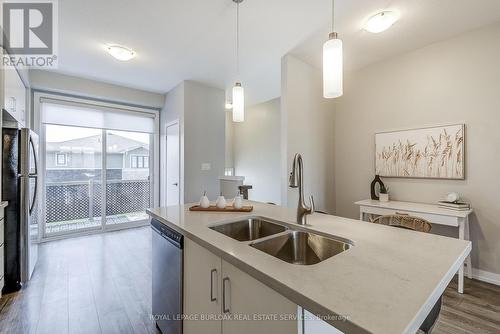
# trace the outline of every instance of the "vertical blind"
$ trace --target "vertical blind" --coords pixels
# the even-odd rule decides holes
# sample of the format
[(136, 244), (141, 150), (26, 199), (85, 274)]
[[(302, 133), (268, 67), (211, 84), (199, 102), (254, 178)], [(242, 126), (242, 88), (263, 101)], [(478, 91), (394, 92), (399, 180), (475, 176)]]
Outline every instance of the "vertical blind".
[(89, 103), (88, 104), (48, 98), (40, 98), (41, 108), (41, 123), (50, 124), (85, 127), (93, 128), (150, 133), (155, 133), (155, 114), (151, 112), (146, 112), (96, 105)]

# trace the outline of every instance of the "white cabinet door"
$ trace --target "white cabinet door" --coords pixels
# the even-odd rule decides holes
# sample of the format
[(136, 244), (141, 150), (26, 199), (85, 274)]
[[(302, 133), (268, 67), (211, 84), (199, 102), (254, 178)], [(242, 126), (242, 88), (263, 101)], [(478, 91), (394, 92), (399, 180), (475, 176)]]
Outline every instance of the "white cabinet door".
[[(222, 334), (257, 334), (261, 333), (286, 334), (297, 333), (298, 327), (298, 323), (295, 317), (297, 310), (297, 305), (293, 303), (275, 291), (225, 261), (222, 261), (222, 299), (223, 316), (232, 316), (231, 320), (224, 319), (222, 323), (223, 328)], [(290, 320), (280, 320), (289, 317)]]
[[(3, 245), (4, 243), (4, 219), (2, 218), (0, 218), (0, 245)], [(3, 258), (0, 258), (0, 261), (3, 261)]]
[(299, 334), (344, 334), (340, 331), (326, 322), (322, 320), (306, 310), (303, 310), (304, 314), (303, 315), (304, 320), (303, 327), (303, 331)]
[(18, 73), (15, 69), (11, 68), (6, 68), (4, 71), (4, 80), (5, 84), (4, 99), (4, 108), (19, 122), (24, 125), (26, 120), (26, 89)]
[[(1, 219), (0, 220), (0, 297), (2, 296), (1, 291), (4, 285), (4, 222), (3, 218)], [(3, 209), (0, 209), (2, 212), (2, 217), (3, 215)]]
[[(184, 306), (183, 306), (185, 318), (183, 325), (183, 334), (221, 334), (222, 328), (222, 322), (220, 318), (221, 312), (221, 295), (220, 291), (221, 263), (221, 258), (208, 251), (191, 240), (185, 238), (184, 257)], [(213, 317), (214, 320), (207, 320), (206, 317)]]
[(1, 279), (0, 286), (0, 297), (1, 295), (1, 291), (3, 287), (4, 279), (4, 245), (0, 246), (0, 281)]

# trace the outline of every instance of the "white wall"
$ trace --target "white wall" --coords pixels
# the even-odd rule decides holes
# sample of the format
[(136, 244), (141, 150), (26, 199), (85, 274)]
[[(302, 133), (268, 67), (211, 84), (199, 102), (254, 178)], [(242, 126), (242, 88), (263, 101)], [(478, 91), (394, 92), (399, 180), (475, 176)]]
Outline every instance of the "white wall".
[(281, 178), (280, 173), (281, 158), (280, 151), (280, 99), (278, 98), (245, 109), (245, 123), (232, 123), (233, 139), (233, 150), (235, 173), (236, 175), (245, 177), (245, 184), (253, 185), (253, 189), (249, 191), (249, 199), (262, 202), (272, 202), (278, 204), (281, 202), (281, 197), (280, 182)]
[(29, 78), (32, 89), (45, 90), (58, 93), (77, 95), (82, 97), (86, 97), (143, 106), (157, 108), (163, 107), (165, 99), (165, 95), (106, 83), (48, 71), (40, 70), (29, 70)]
[[(500, 205), (499, 201), (500, 181), (500, 129), (500, 23), (378, 63), (346, 76), (345, 96), (339, 99), (336, 112), (335, 149), (336, 208), (338, 215), (358, 218), (358, 209), (352, 202), (369, 197), (369, 185), (374, 176), (374, 134), (379, 131), (446, 124), (466, 123), (466, 181), (407, 179), (383, 179), (390, 186), (392, 198), (402, 200), (433, 203), (451, 191), (457, 191), (473, 204), (474, 212), (471, 223), (471, 235), (473, 243), (473, 267), (500, 274)], [(453, 231), (441, 231), (448, 234)]]
[[(224, 90), (207, 86), (191, 81), (185, 81), (184, 102), (185, 106), (184, 115), (184, 178), (185, 182), (184, 197), (186, 203), (198, 201), (205, 189), (209, 198), (215, 198), (220, 192), (219, 176), (224, 175), (225, 161), (225, 94)], [(211, 167), (210, 171), (201, 171), (201, 163), (210, 163)]]
[(317, 209), (335, 213), (334, 170), (333, 151), (334, 139), (333, 130), (335, 121), (332, 100), (324, 99), (322, 95), (322, 74), (319, 70), (291, 55), (286, 55), (282, 60), (281, 130), (281, 151), (282, 155), (281, 172), (281, 187), (282, 203), (291, 207), (297, 207), (298, 190), (288, 188), (288, 175), (291, 170), (292, 160), (296, 153), (301, 153), (304, 161), (305, 196), (314, 195)]
[(225, 156), (225, 166), (229, 168), (234, 168), (234, 163), (235, 165), (234, 158), (234, 132), (233, 128), (234, 128), (232, 120), (232, 110), (228, 110), (230, 111), (226, 111), (225, 126), (225, 145), (226, 149)]
[[(160, 117), (162, 152), (165, 152), (165, 128), (168, 123), (178, 120), (180, 127), (180, 143), (181, 148), (180, 157), (181, 164), (180, 183), (181, 199), (186, 203), (197, 202), (205, 189), (209, 198), (214, 199), (220, 192), (219, 176), (224, 175), (225, 161), (225, 90), (211, 87), (191, 81), (184, 81), (167, 94), (165, 104)], [(165, 171), (166, 157), (162, 157), (161, 166), (161, 174), (160, 178), (162, 203), (164, 203), (165, 193)], [(201, 163), (209, 163), (212, 168), (207, 171), (201, 171)]]

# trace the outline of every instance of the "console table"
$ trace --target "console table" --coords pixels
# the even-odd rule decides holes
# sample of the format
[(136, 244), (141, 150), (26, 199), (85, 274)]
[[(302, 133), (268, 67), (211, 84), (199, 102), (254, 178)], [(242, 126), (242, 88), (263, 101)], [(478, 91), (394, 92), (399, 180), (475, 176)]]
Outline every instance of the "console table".
[[(434, 204), (428, 204), (396, 201), (382, 202), (375, 200), (363, 200), (354, 203), (360, 207), (360, 220), (366, 221), (369, 214), (378, 215), (395, 215), (399, 214), (406, 215), (410, 215), (422, 218), (433, 224), (450, 226), (458, 228), (459, 239), (466, 240), (470, 240), (469, 223), (469, 216), (472, 212), (472, 209), (464, 211), (460, 211), (442, 208)], [(459, 293), (463, 293), (464, 279), (464, 265), (462, 265), (458, 273), (459, 277), (458, 289)], [(466, 269), (468, 278), (472, 278), (472, 269), (471, 258), (469, 254), (465, 261)]]

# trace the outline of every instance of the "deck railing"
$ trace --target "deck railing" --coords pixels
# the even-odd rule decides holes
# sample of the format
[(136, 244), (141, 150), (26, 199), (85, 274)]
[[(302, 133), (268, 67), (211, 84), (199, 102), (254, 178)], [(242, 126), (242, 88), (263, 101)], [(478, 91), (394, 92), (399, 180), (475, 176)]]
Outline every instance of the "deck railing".
[[(92, 220), (96, 217), (101, 217), (102, 213), (103, 196), (102, 183), (94, 180), (87, 181), (55, 182), (46, 183), (45, 191), (46, 207), (46, 223), (66, 221), (88, 218)], [(144, 210), (150, 206), (151, 195), (150, 190), (150, 181), (146, 180), (111, 180), (106, 182), (106, 199), (105, 205), (106, 216), (116, 215)]]

